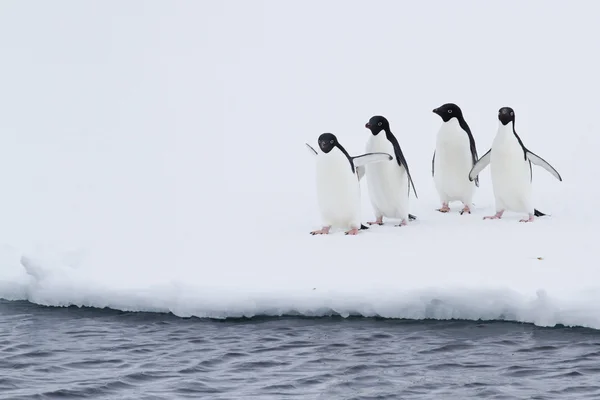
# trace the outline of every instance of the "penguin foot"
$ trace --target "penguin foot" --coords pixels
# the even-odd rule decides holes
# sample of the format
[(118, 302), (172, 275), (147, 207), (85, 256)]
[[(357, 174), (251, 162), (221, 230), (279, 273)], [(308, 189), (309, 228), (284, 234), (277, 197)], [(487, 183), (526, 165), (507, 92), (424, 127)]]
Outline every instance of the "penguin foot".
[(369, 226), (370, 225), (381, 225), (379, 226), (383, 225), (383, 223), (382, 218), (380, 219), (375, 220), (377, 221), (371, 222), (367, 222)]
[(471, 214), (471, 210), (470, 210), (469, 206), (465, 206), (460, 212), (460, 215), (463, 215), (466, 211), (466, 213)]
[(398, 227), (405, 226), (407, 225), (407, 221), (406, 220), (402, 220), (400, 224), (394, 226)]
[(495, 215), (491, 216), (486, 216), (483, 218), (484, 220), (489, 219), (501, 219), (502, 216), (504, 211), (499, 211), (501, 212), (497, 212)]
[(345, 232), (346, 235), (357, 235), (359, 231), (359, 229), (355, 228), (354, 228), (350, 230)]
[(325, 227), (320, 230), (316, 230), (309, 233), (312, 235), (328, 234), (330, 229), (330, 227)]
[(447, 206), (449, 205), (444, 203), (441, 208), (437, 209), (437, 211), (444, 213), (448, 213), (450, 210), (449, 206)]
[(533, 214), (529, 214), (529, 217), (526, 219), (521, 219), (520, 222), (533, 222), (534, 220), (534, 216)]

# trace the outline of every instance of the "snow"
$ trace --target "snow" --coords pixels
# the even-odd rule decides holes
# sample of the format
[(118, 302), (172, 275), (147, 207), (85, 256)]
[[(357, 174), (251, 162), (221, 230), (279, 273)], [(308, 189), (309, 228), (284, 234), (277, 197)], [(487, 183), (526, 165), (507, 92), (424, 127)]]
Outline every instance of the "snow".
[[(595, 19), (600, 6), (593, 2), (503, 2), (501, 6), (480, 2), (317, 2), (106, 2), (59, 1), (31, 8), (15, 0), (0, 5), (0, 47), (4, 49), (0, 78), (0, 222), (0, 298), (53, 306), (89, 306), (215, 318), (292, 314), (317, 316), (334, 314), (410, 318), (504, 319), (550, 326), (560, 324), (600, 329), (600, 274), (595, 262), (598, 193), (597, 178), (599, 59), (595, 51), (600, 31)], [(368, 136), (364, 123), (376, 113), (387, 117), (408, 161), (419, 198), (411, 197), (411, 212), (419, 218), (406, 227), (376, 226), (352, 238), (340, 232), (314, 238), (309, 231), (320, 227), (315, 190), (314, 159), (304, 148), (324, 132), (333, 132), (352, 156), (363, 152)], [(484, 221), (494, 210), (489, 168), (481, 174), (473, 214), (460, 216), (457, 202), (448, 216), (435, 211), (439, 204), (431, 175), (431, 159), (440, 120), (431, 110), (449, 101), (459, 104), (473, 133), (481, 156), (490, 148), (497, 126), (496, 112), (504, 105), (516, 109), (516, 129), (528, 148), (552, 164), (564, 178), (561, 183), (540, 167), (534, 167), (535, 208), (551, 215), (527, 225), (517, 222), (523, 215), (507, 213), (501, 221)], [(363, 222), (373, 218), (363, 180)]]

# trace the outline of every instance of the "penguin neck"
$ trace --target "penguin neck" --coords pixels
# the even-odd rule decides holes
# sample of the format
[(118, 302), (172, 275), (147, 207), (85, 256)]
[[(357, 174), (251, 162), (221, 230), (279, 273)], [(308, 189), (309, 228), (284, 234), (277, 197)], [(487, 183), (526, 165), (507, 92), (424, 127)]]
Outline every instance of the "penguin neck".
[(336, 147), (345, 155), (349, 158), (350, 158), (349, 154), (348, 153), (342, 145), (338, 143), (337, 145), (336, 143)]
[(498, 131), (495, 139), (494, 140), (495, 145), (500, 147), (507, 148), (505, 147), (516, 149), (517, 145), (523, 152), (525, 160), (527, 156), (527, 150), (524, 145), (520, 138), (514, 129), (514, 121), (509, 122), (508, 124), (504, 125), (499, 121)]
[(353, 173), (355, 172), (355, 169), (353, 164), (352, 159), (348, 153), (345, 149), (341, 144), (337, 143), (336, 146), (346, 157), (350, 163), (351, 164), (351, 168)]
[(387, 130), (383, 129), (381, 131), (376, 134), (372, 134), (372, 140), (376, 141), (376, 142), (388, 140), (388, 135)]
[(390, 141), (391, 141), (394, 136), (390, 129), (388, 128), (389, 129), (384, 129), (383, 131), (385, 134), (385, 138)]
[(512, 121), (505, 125), (504, 125), (499, 120), (498, 125), (498, 135), (507, 136), (513, 136), (514, 134), (514, 122)]
[(458, 119), (456, 118), (452, 118), (446, 122), (445, 121), (442, 125), (442, 131), (454, 131), (460, 128), (460, 123)]

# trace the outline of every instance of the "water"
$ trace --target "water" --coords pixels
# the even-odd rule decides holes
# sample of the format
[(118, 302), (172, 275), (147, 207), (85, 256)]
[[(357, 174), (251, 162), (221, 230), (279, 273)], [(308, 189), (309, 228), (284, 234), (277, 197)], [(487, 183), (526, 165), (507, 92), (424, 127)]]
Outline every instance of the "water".
[(0, 399), (84, 398), (115, 399), (493, 399), (600, 399), (600, 331), (576, 328), (539, 328), (531, 325), (500, 322), (437, 321), (408, 321), (353, 318), (271, 318), (230, 321), (183, 319), (164, 314), (126, 313), (110, 310), (42, 307), (25, 302), (0, 301)]

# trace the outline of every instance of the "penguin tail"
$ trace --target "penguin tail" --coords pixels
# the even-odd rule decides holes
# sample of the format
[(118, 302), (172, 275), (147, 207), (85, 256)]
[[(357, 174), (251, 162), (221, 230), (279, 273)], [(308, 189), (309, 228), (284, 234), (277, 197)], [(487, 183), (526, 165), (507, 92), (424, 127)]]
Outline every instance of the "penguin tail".
[(539, 217), (546, 216), (546, 214), (545, 214), (540, 211), (536, 209), (534, 209), (534, 216)]
[(368, 227), (362, 224), (361, 225), (359, 229), (360, 230), (364, 230), (369, 229)]
[(415, 215), (409, 214), (408, 215), (409, 220), (416, 220), (417, 218)]

